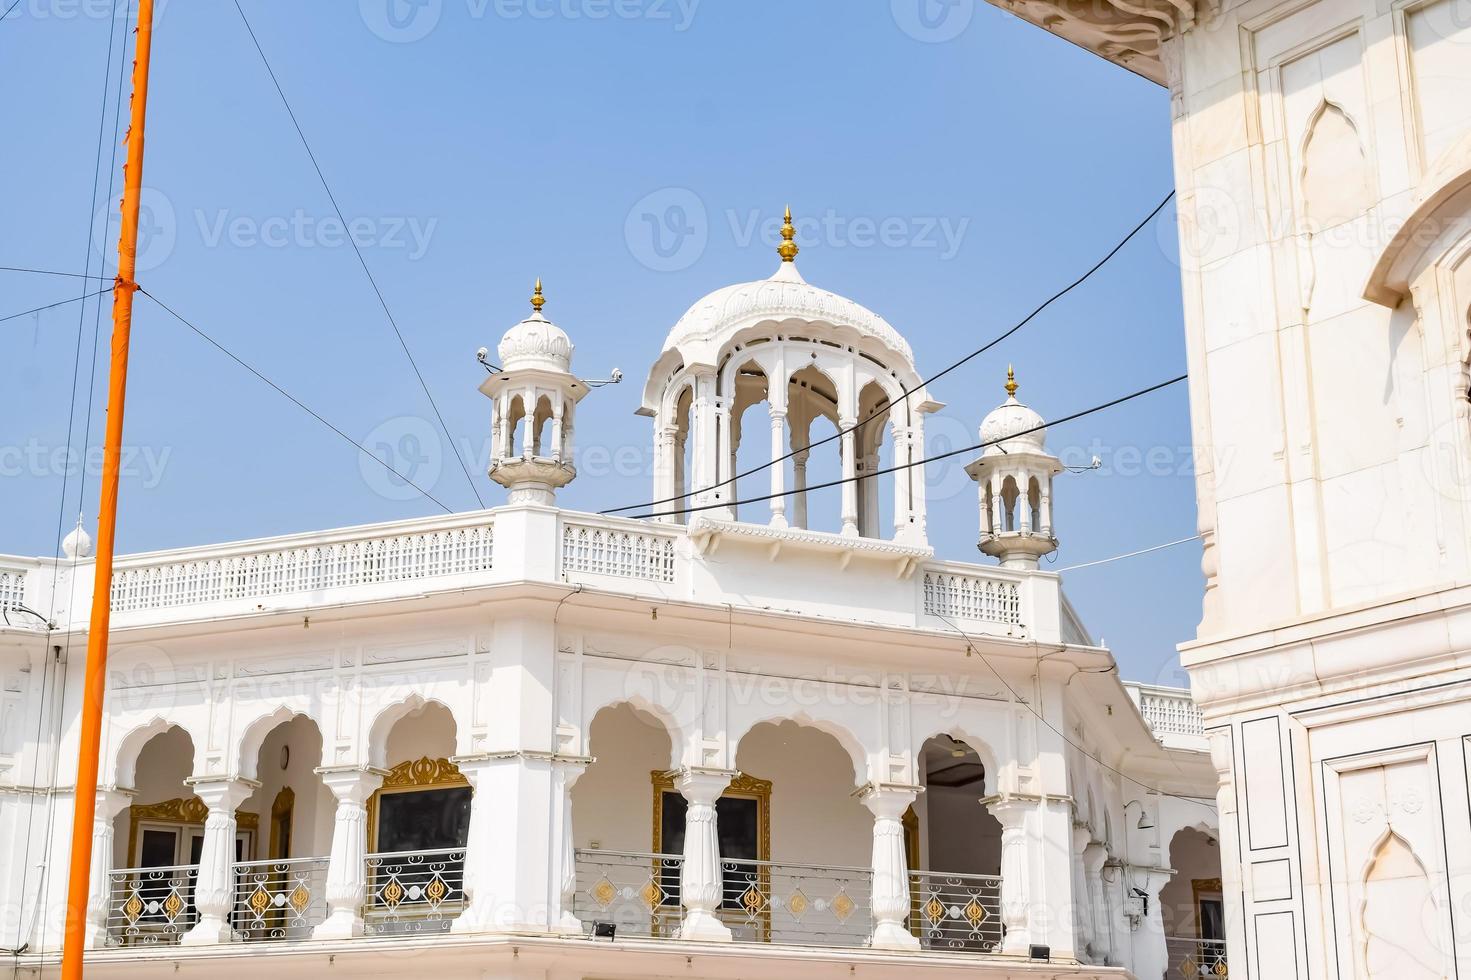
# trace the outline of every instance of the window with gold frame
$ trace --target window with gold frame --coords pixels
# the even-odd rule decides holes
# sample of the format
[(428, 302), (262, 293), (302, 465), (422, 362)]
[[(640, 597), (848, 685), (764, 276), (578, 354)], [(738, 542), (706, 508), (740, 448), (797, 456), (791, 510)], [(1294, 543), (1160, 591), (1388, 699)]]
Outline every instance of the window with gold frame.
[[(198, 863), (208, 811), (206, 804), (197, 795), (148, 804), (134, 804), (129, 808), (130, 820), (127, 854), (129, 866), (138, 868), (193, 865)], [(236, 810), (236, 861), (253, 860), (259, 817), (256, 813)]]
[(423, 757), (395, 765), (367, 803), (369, 846), (373, 853), (385, 853), (463, 847), (467, 841), (470, 806), (472, 792), (468, 782), (455, 764), (444, 758)]

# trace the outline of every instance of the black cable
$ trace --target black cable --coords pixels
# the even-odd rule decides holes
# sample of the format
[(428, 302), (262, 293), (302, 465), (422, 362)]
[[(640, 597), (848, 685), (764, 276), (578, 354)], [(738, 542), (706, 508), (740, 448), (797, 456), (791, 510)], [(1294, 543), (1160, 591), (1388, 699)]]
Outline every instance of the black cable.
[(743, 504), (756, 503), (807, 492), (826, 489), (848, 483), (877, 477), (948, 458), (981, 450), (989, 446), (1007, 441), (1104, 410), (1186, 380), (1188, 375), (1183, 374), (1097, 405), (1036, 425), (1001, 438), (986, 440), (971, 446), (962, 447), (930, 457), (858, 474), (850, 478), (842, 478), (800, 488), (731, 501), (692, 506), (674, 510), (651, 512), (633, 516), (635, 520), (726, 508), (733, 508)]
[(0, 323), (23, 317), (72, 303), (85, 300), (111, 291), (113, 287), (109, 286), (103, 289), (73, 297), (32, 309), (0, 317)]
[[(450, 446), (481, 508), (485, 508), (485, 503), (463, 457), (449, 431), (441, 412), (371, 271), (353, 236), (348, 234), (347, 238), (410, 364)], [(292, 122), (340, 222), (344, 228), (349, 224), (332, 191), (276, 75), (238, 0), (235, 6)]]
[[(1175, 195), (1173, 188), (1155, 207), (1086, 272), (1052, 295), (1022, 319), (992, 339), (921, 383), (921, 388), (940, 379), (1010, 337), (1054, 303), (1090, 278), (1144, 228), (1148, 225)], [(847, 429), (839, 427), (832, 435), (792, 450), (780, 457), (753, 467), (707, 487), (698, 488), (698, 492), (716, 489), (730, 484), (780, 463), (812, 448), (838, 439), (848, 432), (856, 432), (873, 419), (893, 409), (893, 403), (885, 403)], [(628, 505), (602, 510), (601, 514), (614, 514), (629, 510), (655, 507), (662, 504), (678, 502), (685, 497), (671, 497), (642, 504)], [(914, 392), (906, 391), (904, 397), (905, 401)]]
[(3, 14), (0, 14), (0, 21), (5, 20), (9, 15), (19, 4), (21, 0), (14, 0), (6, 9)]
[[(104, 281), (110, 281), (111, 277), (50, 270), (46, 270), (23, 267), (0, 266), (0, 271), (8, 272), (38, 274)], [(93, 202), (95, 211), (95, 189), (96, 183), (94, 178), (94, 197)], [(87, 266), (90, 267), (90, 255)]]
[(437, 505), (447, 513), (454, 514), (453, 510), (387, 462), (370, 451), (282, 387), (273, 381), (146, 290), (139, 286), (139, 292), (146, 296), (177, 320), (257, 378), (275, 390), (353, 446), (357, 451), (373, 460)]
[(1013, 702), (1022, 704), (1049, 729), (1075, 750), (1101, 767), (1142, 788), (1149, 793), (1195, 803), (1215, 812), (1217, 808), (1215, 803), (1199, 798), (1170, 793), (1151, 786), (1099, 759), (1055, 726), (1028, 701), (1024, 700), (979, 648), (968, 634), (944, 615), (936, 613), (936, 616), (948, 625), (966, 641), (968, 654), (972, 653), (981, 659), (1011, 695)]

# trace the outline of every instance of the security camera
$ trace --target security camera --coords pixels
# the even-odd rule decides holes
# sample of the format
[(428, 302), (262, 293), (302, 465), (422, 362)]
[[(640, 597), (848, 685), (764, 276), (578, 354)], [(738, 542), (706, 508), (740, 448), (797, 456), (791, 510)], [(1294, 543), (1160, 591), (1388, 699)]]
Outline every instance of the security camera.
[(620, 369), (615, 367), (611, 373), (611, 379), (615, 382), (619, 382), (622, 380), (623, 374)]
[(476, 356), (478, 360), (483, 362), (488, 357), (488, 348), (483, 346), (478, 349)]

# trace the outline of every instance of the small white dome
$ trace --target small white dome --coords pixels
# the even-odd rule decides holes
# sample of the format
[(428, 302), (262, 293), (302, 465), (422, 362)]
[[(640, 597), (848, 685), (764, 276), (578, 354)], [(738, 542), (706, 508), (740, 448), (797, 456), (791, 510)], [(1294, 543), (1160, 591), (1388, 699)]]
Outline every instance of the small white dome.
[(501, 366), (504, 370), (539, 369), (566, 373), (570, 371), (573, 346), (567, 334), (537, 311), (532, 315), (510, 328), (501, 339), (497, 348)]
[(850, 299), (809, 284), (800, 276), (793, 262), (783, 262), (771, 278), (722, 287), (699, 299), (680, 318), (669, 333), (663, 346), (663, 351), (718, 348), (726, 335), (760, 320), (797, 318), (828, 323), (877, 340), (886, 348), (902, 356), (906, 366), (913, 367), (913, 356), (909, 344), (883, 317)]
[(63, 553), (68, 560), (76, 560), (80, 558), (86, 558), (92, 556), (93, 540), (79, 521), (76, 527), (63, 539), (62, 546)]
[(983, 457), (1018, 451), (1043, 451), (1045, 443), (1045, 420), (1036, 412), (1015, 398), (1017, 387), (1012, 369), (1008, 367), (1007, 400), (987, 415), (980, 425), (979, 433), (981, 441), (987, 444), (983, 451)]

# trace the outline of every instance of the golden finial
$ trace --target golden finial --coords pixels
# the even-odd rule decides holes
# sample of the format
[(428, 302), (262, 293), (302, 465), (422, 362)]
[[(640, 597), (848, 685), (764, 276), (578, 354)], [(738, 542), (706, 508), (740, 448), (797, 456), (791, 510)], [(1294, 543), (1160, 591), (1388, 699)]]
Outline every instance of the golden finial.
[(1016, 383), (1014, 371), (1012, 366), (1008, 364), (1007, 381), (1005, 385), (1005, 389), (1009, 397), (1013, 397), (1018, 389), (1018, 384)]
[(782, 241), (777, 250), (783, 262), (793, 262), (799, 251), (798, 247), (794, 240), (795, 236), (795, 230), (789, 205), (785, 208), (784, 221), (781, 231)]
[(533, 308), (536, 313), (540, 313), (545, 303), (542, 284), (539, 276), (536, 280), (533, 294), (530, 301)]

